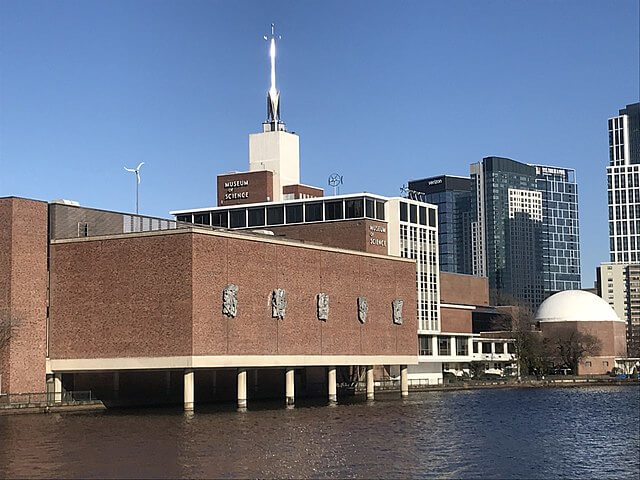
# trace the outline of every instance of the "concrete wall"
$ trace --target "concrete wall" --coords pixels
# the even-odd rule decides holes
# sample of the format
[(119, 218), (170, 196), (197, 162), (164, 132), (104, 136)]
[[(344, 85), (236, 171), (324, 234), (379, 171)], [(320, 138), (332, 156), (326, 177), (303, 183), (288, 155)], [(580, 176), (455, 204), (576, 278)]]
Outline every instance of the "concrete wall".
[(2, 393), (18, 393), (45, 392), (45, 386), (47, 275), (47, 203), (19, 198), (0, 198), (0, 317), (0, 322), (13, 324), (11, 337), (0, 348), (0, 373), (2, 377)]
[[(118, 238), (86, 239), (53, 244), (51, 268), (51, 359), (195, 355), (417, 355), (415, 264), (409, 261), (293, 244), (263, 237), (214, 232), (185, 232), (166, 234), (129, 235)], [(238, 314), (235, 319), (222, 315), (222, 290), (229, 282), (238, 285)], [(287, 313), (283, 320), (271, 318), (271, 293), (274, 288), (284, 288), (287, 293)], [(316, 319), (316, 293), (327, 292), (330, 297), (329, 321), (323, 322)], [(404, 299), (404, 325), (393, 325), (391, 301), (396, 298)], [(357, 321), (357, 296), (366, 296), (370, 305), (366, 324)]]

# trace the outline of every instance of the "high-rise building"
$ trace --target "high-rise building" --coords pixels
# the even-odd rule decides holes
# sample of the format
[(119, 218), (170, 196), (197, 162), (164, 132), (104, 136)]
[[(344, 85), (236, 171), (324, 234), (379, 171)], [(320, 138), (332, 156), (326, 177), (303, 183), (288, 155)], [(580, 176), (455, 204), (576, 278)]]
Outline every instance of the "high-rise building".
[(619, 115), (608, 119), (609, 147), (609, 163), (607, 167), (610, 255), (610, 261), (628, 263), (640, 262), (640, 103), (628, 105), (619, 111)]
[(597, 294), (609, 303), (620, 319), (625, 320), (627, 325), (627, 342), (628, 354), (631, 358), (640, 356), (640, 264), (608, 263), (602, 263), (596, 270), (596, 284)]
[(542, 248), (542, 194), (536, 187), (536, 167), (501, 157), (486, 157), (480, 162), (471, 165), (472, 200), (475, 208), (471, 224), (472, 244), (472, 267), (474, 275), (487, 276), (494, 302), (522, 302), (534, 310), (544, 299)]
[(544, 289), (545, 297), (562, 290), (581, 289), (578, 205), (578, 193), (575, 170), (553, 166), (535, 165), (536, 175), (536, 188), (542, 193), (542, 266), (544, 278)]
[(419, 194), (419, 198), (430, 204), (438, 205), (438, 238), (440, 257), (440, 270), (446, 272), (466, 274), (472, 274), (471, 259), (471, 234), (470, 230), (472, 209), (471, 194), (471, 180), (467, 177), (461, 177), (444, 175), (407, 182), (410, 192)]

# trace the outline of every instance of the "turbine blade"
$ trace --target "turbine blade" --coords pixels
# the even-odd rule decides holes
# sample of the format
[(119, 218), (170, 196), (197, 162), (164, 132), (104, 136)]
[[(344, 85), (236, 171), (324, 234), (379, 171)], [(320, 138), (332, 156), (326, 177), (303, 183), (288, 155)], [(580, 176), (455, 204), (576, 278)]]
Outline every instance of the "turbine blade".
[(144, 166), (144, 162), (140, 162), (136, 169), (137, 170), (139, 170), (140, 169), (143, 164)]

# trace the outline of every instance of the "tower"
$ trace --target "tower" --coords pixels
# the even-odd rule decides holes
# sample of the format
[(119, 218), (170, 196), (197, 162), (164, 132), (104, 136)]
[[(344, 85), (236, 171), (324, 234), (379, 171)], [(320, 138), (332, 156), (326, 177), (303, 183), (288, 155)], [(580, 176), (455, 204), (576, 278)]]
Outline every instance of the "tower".
[(269, 42), (270, 72), (270, 87), (267, 93), (267, 118), (263, 124), (263, 131), (249, 135), (249, 168), (250, 172), (266, 170), (273, 172), (273, 201), (279, 201), (282, 197), (282, 191), (283, 187), (300, 183), (299, 160), (299, 136), (287, 131), (285, 123), (281, 120), (280, 111), (280, 94), (276, 86), (276, 52), (277, 42), (281, 37), (275, 34), (275, 27), (272, 23), (270, 35), (263, 38)]

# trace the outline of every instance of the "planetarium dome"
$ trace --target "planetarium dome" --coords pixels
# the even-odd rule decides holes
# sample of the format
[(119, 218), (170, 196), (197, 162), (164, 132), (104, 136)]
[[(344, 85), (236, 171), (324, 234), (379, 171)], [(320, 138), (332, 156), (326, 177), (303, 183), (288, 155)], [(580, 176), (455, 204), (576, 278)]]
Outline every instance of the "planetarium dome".
[(566, 290), (555, 294), (549, 297), (541, 304), (536, 313), (535, 320), (541, 322), (565, 322), (588, 321), (615, 321), (624, 322), (616, 314), (610, 305), (602, 298), (594, 294), (580, 290)]

